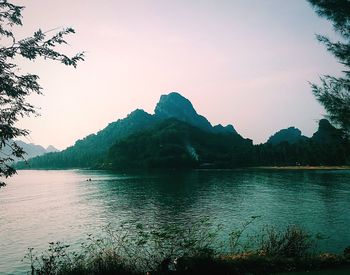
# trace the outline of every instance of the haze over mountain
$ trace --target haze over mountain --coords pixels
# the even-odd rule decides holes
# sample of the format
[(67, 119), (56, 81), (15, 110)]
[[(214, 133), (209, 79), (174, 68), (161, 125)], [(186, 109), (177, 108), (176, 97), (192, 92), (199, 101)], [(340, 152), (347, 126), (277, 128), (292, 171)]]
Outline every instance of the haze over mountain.
[[(232, 125), (223, 126), (219, 125), (214, 126), (204, 117), (197, 113), (190, 101), (178, 93), (174, 92), (167, 95), (162, 95), (152, 115), (139, 108), (132, 112), (125, 118), (117, 120), (95, 134), (91, 134), (80, 140), (76, 141), (74, 145), (60, 152), (49, 153), (32, 159), (30, 163), (31, 167), (45, 168), (139, 168), (200, 167), (204, 165), (211, 167), (230, 168), (244, 166), (275, 165), (294, 165), (298, 163), (318, 165), (331, 163), (335, 164), (344, 163), (348, 160), (348, 148), (347, 143), (340, 146), (344, 141), (339, 130), (335, 128), (326, 120), (321, 120), (318, 131), (310, 138), (303, 136), (300, 130), (294, 127), (281, 130), (271, 136), (266, 144), (253, 145), (252, 140), (244, 138), (238, 134)], [(321, 156), (315, 159), (316, 154)]]
[[(55, 147), (51, 145), (49, 146), (45, 149), (43, 146), (34, 144), (35, 143), (27, 143), (20, 140), (15, 140), (16, 144), (22, 148), (25, 152), (24, 158), (27, 159), (33, 158), (34, 157), (43, 155), (47, 153), (55, 152), (59, 152), (58, 151)], [(11, 152), (11, 148), (8, 146), (6, 146), (3, 150), (3, 151), (5, 154), (9, 154)], [(22, 160), (18, 158), (14, 161)]]

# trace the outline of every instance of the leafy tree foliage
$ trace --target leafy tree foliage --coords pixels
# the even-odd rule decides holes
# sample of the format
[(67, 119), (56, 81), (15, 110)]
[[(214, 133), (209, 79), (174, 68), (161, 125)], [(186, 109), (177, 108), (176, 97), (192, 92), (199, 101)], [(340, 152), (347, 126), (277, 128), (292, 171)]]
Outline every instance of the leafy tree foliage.
[[(74, 29), (70, 28), (66, 28), (52, 35), (39, 29), (33, 35), (23, 39), (17, 39), (13, 31), (13, 26), (22, 26), (22, 12), (24, 7), (15, 5), (5, 0), (0, 0), (0, 101), (0, 177), (8, 177), (12, 175), (17, 171), (8, 164), (15, 158), (22, 158), (25, 153), (21, 147), (16, 144), (13, 140), (15, 138), (28, 135), (29, 131), (25, 129), (17, 128), (16, 124), (20, 118), (37, 114), (35, 107), (27, 101), (28, 96), (32, 94), (42, 94), (42, 89), (38, 82), (39, 76), (34, 74), (20, 74), (20, 67), (15, 63), (16, 58), (21, 57), (30, 60), (34, 60), (40, 57), (46, 59), (54, 60), (62, 63), (65, 65), (76, 67), (78, 62), (84, 59), (84, 53), (79, 53), (71, 57), (57, 51), (55, 47), (66, 43), (65, 36), (74, 33)], [(5, 154), (2, 149), (6, 146), (12, 149), (9, 154)], [(5, 185), (2, 181), (0, 187)]]
[[(96, 168), (100, 167), (111, 146), (118, 141), (123, 139), (133, 133), (147, 129), (155, 125), (158, 120), (153, 116), (142, 110), (135, 110), (125, 118), (111, 123), (106, 127), (97, 133), (89, 135), (82, 139), (76, 141), (75, 144), (60, 152), (46, 154), (30, 160), (30, 166), (33, 167), (50, 169), (51, 168), (57, 169), (72, 168)], [(18, 168), (23, 168), (28, 167), (23, 162), (17, 165)]]
[(147, 130), (141, 131), (130, 136), (116, 143), (110, 148), (107, 160), (107, 164), (116, 169), (143, 168), (193, 168), (197, 167), (226, 168), (241, 166), (245, 166), (251, 162), (249, 152), (253, 147), (250, 140), (245, 140), (235, 133), (225, 133), (219, 134), (208, 132), (188, 124), (175, 119), (167, 119)]
[(244, 139), (234, 133), (227, 133), (217, 134), (207, 132), (174, 119), (168, 119), (147, 130), (141, 131), (121, 140), (111, 147), (105, 163), (107, 168), (121, 169), (140, 168), (232, 168), (254, 166), (293, 166), (302, 165), (306, 166), (333, 165), (344, 165), (350, 161), (350, 145), (348, 141), (342, 138), (342, 133), (329, 124), (328, 127), (320, 127), (313, 137), (294, 142), (283, 141), (276, 144), (267, 143), (258, 145), (253, 145), (250, 140)]
[(327, 47), (327, 50), (333, 54), (339, 62), (345, 66), (344, 75), (341, 77), (336, 77), (328, 75), (321, 77), (321, 85), (312, 84), (313, 93), (319, 101), (325, 108), (331, 121), (337, 125), (343, 130), (345, 134), (350, 135), (350, 50), (350, 0), (309, 0), (309, 1), (315, 9), (318, 15), (332, 21), (334, 29), (341, 37), (342, 41), (333, 42), (327, 37), (323, 35), (317, 35), (317, 39)]

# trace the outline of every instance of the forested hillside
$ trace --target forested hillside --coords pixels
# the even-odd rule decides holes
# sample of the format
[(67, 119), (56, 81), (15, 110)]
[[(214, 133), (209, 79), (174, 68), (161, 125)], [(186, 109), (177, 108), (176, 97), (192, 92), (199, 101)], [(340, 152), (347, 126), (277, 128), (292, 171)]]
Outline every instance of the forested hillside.
[(254, 145), (250, 139), (246, 139), (237, 133), (232, 125), (224, 126), (220, 125), (212, 126), (206, 118), (198, 114), (192, 106), (191, 102), (177, 93), (172, 93), (168, 95), (163, 95), (156, 107), (154, 116), (142, 110), (136, 110), (124, 118), (110, 124), (102, 130), (77, 141), (74, 145), (61, 152), (49, 153), (29, 160), (29, 165), (22, 163), (18, 164), (18, 168), (102, 168), (106, 169), (163, 168), (230, 168), (252, 166), (321, 165), (344, 165), (350, 162), (350, 148), (349, 141), (343, 136), (341, 131), (335, 128), (325, 119), (320, 120), (318, 129), (311, 138), (304, 136), (298, 128), (291, 127), (279, 131), (270, 137), (265, 144)]

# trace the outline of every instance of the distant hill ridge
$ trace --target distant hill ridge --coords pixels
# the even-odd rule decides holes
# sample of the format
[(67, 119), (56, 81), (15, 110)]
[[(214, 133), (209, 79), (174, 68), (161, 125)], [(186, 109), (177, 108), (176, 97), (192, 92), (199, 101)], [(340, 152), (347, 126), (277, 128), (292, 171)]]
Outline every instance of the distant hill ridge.
[(339, 143), (343, 140), (341, 131), (330, 124), (330, 122), (326, 119), (321, 119), (319, 122), (318, 129), (312, 136), (311, 138), (304, 136), (298, 128), (292, 127), (280, 130), (274, 134), (267, 140), (267, 144), (277, 145), (283, 142), (288, 142), (289, 144), (293, 144), (297, 143), (301, 141), (305, 141), (309, 140), (316, 143), (329, 144)]
[(297, 142), (308, 139), (306, 136), (303, 136), (300, 130), (294, 127), (290, 127), (286, 129), (283, 129), (277, 132), (268, 139), (267, 143), (275, 145), (280, 143), (283, 142), (287, 142), (291, 144), (297, 143)]
[[(46, 148), (42, 147), (44, 146), (33, 144), (35, 143), (27, 143), (20, 140), (15, 140), (16, 144), (22, 148), (24, 148), (23, 149), (25, 153), (23, 157), (26, 159), (34, 158), (34, 157), (43, 155), (47, 153), (54, 152), (58, 152), (58, 148), (57, 150), (54, 146), (50, 145)], [(4, 149), (2, 149), (4, 153), (10, 155), (11, 153), (11, 147), (10, 149), (7, 145)], [(16, 158), (15, 161), (21, 160), (20, 158)]]
[[(183, 163), (194, 164), (187, 158), (199, 150), (200, 153), (195, 163), (200, 166), (206, 162), (210, 165), (217, 167), (234, 167), (242, 165), (264, 165), (284, 163), (312, 163), (317, 165), (318, 160), (305, 155), (299, 157), (296, 150), (291, 151), (292, 157), (284, 156), (290, 147), (284, 148), (285, 144), (292, 145), (302, 151), (307, 148), (310, 155), (314, 151), (314, 156), (324, 154), (323, 143), (330, 143), (337, 146), (336, 153), (328, 157), (324, 157), (319, 163), (328, 163), (332, 162), (343, 163), (347, 158), (348, 152), (338, 148), (343, 141), (340, 131), (335, 128), (326, 120), (321, 120), (318, 131), (310, 138), (303, 136), (300, 130), (294, 127), (281, 130), (270, 137), (266, 144), (253, 145), (251, 139), (246, 139), (239, 135), (233, 126), (212, 125), (205, 117), (197, 113), (190, 101), (176, 91), (166, 95), (162, 95), (155, 108), (154, 116), (140, 109), (131, 112), (126, 118), (117, 120), (95, 134), (91, 134), (80, 140), (76, 141), (74, 145), (60, 152), (49, 153), (35, 158), (30, 161), (31, 167), (42, 168), (97, 168), (114, 166), (115, 162), (122, 163), (123, 159), (135, 164), (136, 159), (143, 159), (145, 166), (152, 166), (160, 165), (159, 159), (170, 159), (173, 154), (177, 156), (176, 160), (166, 162), (170, 165)], [(137, 145), (136, 141), (144, 146), (144, 151)], [(132, 155), (136, 158), (132, 161), (128, 157)], [(142, 143), (141, 140), (148, 140), (148, 143)], [(121, 144), (129, 150), (122, 149)], [(216, 154), (215, 150), (219, 150), (220, 154)], [(120, 157), (115, 153), (119, 151)], [(224, 143), (224, 147), (219, 145)], [(204, 136), (209, 142), (205, 141)]]

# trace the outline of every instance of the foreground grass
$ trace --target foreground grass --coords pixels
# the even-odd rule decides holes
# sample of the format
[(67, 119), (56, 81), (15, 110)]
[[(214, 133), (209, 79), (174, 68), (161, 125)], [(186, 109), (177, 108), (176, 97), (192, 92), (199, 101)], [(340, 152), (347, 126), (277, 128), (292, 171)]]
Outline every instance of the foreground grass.
[(133, 228), (121, 228), (117, 231), (107, 228), (103, 237), (99, 238), (89, 236), (86, 243), (82, 244), (81, 250), (77, 252), (71, 251), (69, 246), (59, 242), (50, 244), (49, 249), (41, 254), (36, 254), (31, 248), (26, 258), (30, 265), (30, 273), (40, 275), (79, 274), (84, 275), (97, 274), (120, 274), (124, 275), (151, 274), (242, 274), (286, 274), (282, 272), (290, 272), (287, 274), (304, 274), (294, 272), (324, 270), (322, 274), (328, 269), (333, 274), (350, 274), (350, 248), (345, 249), (344, 254), (340, 255), (327, 253), (319, 254), (315, 253), (315, 247), (317, 243), (317, 236), (314, 236), (295, 226), (290, 226), (281, 231), (271, 227), (264, 227), (259, 234), (242, 239), (246, 229), (256, 217), (254, 217), (238, 229), (232, 230), (227, 239), (223, 242), (218, 241), (217, 237), (222, 227), (213, 227), (205, 220), (198, 223), (189, 223), (185, 229), (172, 226), (162, 229), (148, 228), (138, 225)]

